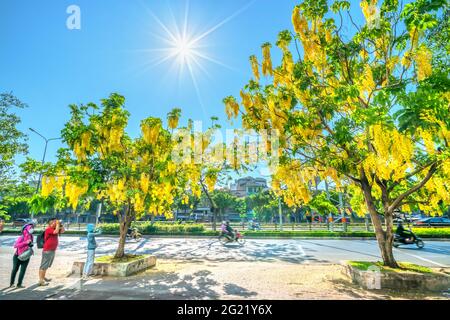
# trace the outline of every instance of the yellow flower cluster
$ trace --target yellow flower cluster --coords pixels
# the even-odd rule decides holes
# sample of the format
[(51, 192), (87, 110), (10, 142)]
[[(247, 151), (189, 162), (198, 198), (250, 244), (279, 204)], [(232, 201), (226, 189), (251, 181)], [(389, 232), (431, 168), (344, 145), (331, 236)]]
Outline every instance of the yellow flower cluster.
[(253, 56), (250, 56), (250, 61), (252, 69), (253, 75), (256, 81), (258, 82), (260, 78), (259, 69), (257, 58), (255, 55), (251, 55)]
[(181, 202), (183, 205), (187, 205), (189, 202), (189, 196), (186, 194), (184, 194), (182, 198), (182, 201)]
[(419, 81), (420, 81), (428, 77), (432, 74), (432, 64), (431, 66), (432, 55), (431, 51), (424, 45), (421, 45), (417, 50), (414, 56), (414, 59), (416, 63), (417, 69), (417, 77)]
[(144, 200), (140, 193), (136, 193), (134, 196), (133, 200), (132, 202), (134, 206), (134, 210), (138, 213), (141, 213), (145, 211), (144, 202)]
[(374, 90), (376, 86), (375, 82), (373, 78), (373, 74), (371, 68), (369, 64), (365, 64), (363, 72), (359, 80), (359, 89), (362, 94), (366, 94), (367, 96)]
[(205, 178), (205, 183), (209, 191), (215, 190), (214, 189), (216, 182), (217, 179), (218, 178), (209, 176)]
[(41, 180), (41, 194), (44, 198), (45, 197), (49, 196), (54, 190), (62, 192), (64, 187), (64, 185), (66, 178), (64, 175), (62, 175), (57, 177), (51, 176), (43, 176)]
[(127, 179), (123, 178), (109, 184), (106, 193), (106, 195), (113, 204), (119, 205), (126, 201), (126, 180)]
[(159, 211), (164, 206), (170, 206), (174, 201), (174, 190), (173, 186), (169, 183), (159, 183), (161, 184), (156, 184), (152, 185), (151, 192), (151, 197), (153, 201), (154, 205), (159, 206), (158, 209)]
[(179, 118), (178, 117), (174, 115), (170, 115), (168, 118), (168, 124), (170, 129), (174, 129), (178, 126), (179, 120)]
[(69, 181), (68, 181), (65, 188), (65, 194), (68, 199), (68, 201), (73, 210), (76, 210), (80, 197), (84, 195), (88, 190), (88, 185), (86, 184), (80, 185), (80, 183), (76, 183)]
[(245, 108), (246, 112), (250, 112), (250, 109), (252, 105), (252, 102), (250, 94), (246, 93), (246, 92), (242, 90), (241, 89), (240, 94), (242, 100), (242, 104)]
[(238, 116), (239, 112), (239, 104), (237, 103), (235, 98), (231, 96), (229, 96), (223, 100), (225, 104), (226, 109), (225, 109), (228, 119), (235, 118)]
[(411, 139), (405, 134), (401, 133), (395, 129), (391, 129), (380, 125), (374, 125), (371, 129), (372, 144), (375, 150), (375, 152), (370, 153), (363, 163), (363, 167), (367, 175), (370, 177), (373, 172), (381, 179), (397, 181), (402, 178), (403, 178), (408, 169), (414, 168), (411, 162), (414, 152), (414, 145)]
[(288, 51), (286, 51), (283, 56), (282, 63), (282, 67), (285, 72), (287, 72), (288, 75), (293, 74), (294, 70), (294, 63), (292, 53)]
[(272, 64), (270, 51), (271, 45), (270, 43), (265, 43), (262, 47), (263, 58), (262, 67), (262, 72), (264, 76), (268, 76), (268, 75), (272, 76), (273, 74)]
[(80, 142), (75, 142), (73, 148), (74, 153), (78, 160), (81, 161), (86, 160), (87, 155), (91, 153), (92, 150), (90, 142), (91, 138), (91, 133), (88, 131), (86, 131), (81, 134)]
[[(298, 162), (294, 161), (293, 163), (285, 165), (280, 165), (276, 170), (273, 180), (272, 186), (274, 191), (278, 196), (282, 196), (287, 205), (291, 207), (309, 203), (312, 198), (308, 185), (312, 182), (317, 174), (315, 169), (302, 167)], [(281, 184), (285, 184), (285, 188), (281, 188)]]
[(433, 136), (431, 132), (421, 129), (419, 129), (418, 132), (420, 135), (424, 143), (426, 151), (430, 154), (434, 154), (436, 153), (436, 149), (435, 144), (433, 140)]
[(308, 23), (305, 17), (301, 15), (299, 6), (296, 6), (293, 11), (292, 16), (292, 23), (294, 27), (295, 32), (298, 34), (305, 34), (308, 29)]
[(141, 122), (141, 129), (144, 141), (148, 144), (152, 145), (156, 143), (158, 139), (160, 130), (162, 125), (160, 119), (150, 118), (152, 119), (148, 119)]
[(150, 181), (149, 180), (149, 175), (145, 173), (142, 173), (140, 179), (140, 188), (145, 195), (148, 192), (149, 188)]
[(362, 0), (360, 4), (364, 16), (368, 25), (371, 25), (374, 21), (376, 19), (377, 9), (376, 4), (377, 6), (377, 0)]
[[(295, 32), (298, 34), (303, 46), (304, 54), (304, 61), (311, 61), (315, 67), (320, 71), (318, 72), (323, 72), (327, 66), (325, 49), (321, 46), (319, 34), (322, 32), (322, 22), (320, 17), (313, 21), (312, 24), (311, 29), (309, 29), (308, 23), (305, 17), (301, 13), (299, 7), (295, 7), (293, 11), (292, 17), (292, 21), (294, 28)], [(325, 34), (331, 41), (331, 33), (326, 31)]]

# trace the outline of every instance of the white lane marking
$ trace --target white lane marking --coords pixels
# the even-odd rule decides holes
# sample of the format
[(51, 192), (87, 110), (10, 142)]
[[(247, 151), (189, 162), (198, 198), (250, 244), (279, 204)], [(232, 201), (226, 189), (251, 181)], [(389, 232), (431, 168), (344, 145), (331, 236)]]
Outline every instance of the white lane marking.
[(301, 254), (305, 259), (306, 260), (304, 260), (306, 264), (309, 264), (309, 260), (310, 259), (306, 258), (306, 254), (302, 246), (303, 245), (299, 245), (299, 247)]
[(427, 247), (430, 248), (434, 249), (435, 250), (440, 251), (447, 254), (449, 253), (449, 250), (442, 249), (438, 247), (436, 247), (433, 245), (431, 245), (427, 244)]
[(408, 253), (405, 252), (397, 249), (394, 249), (394, 251), (397, 251), (403, 254), (411, 256), (416, 258), (433, 264), (442, 267), (449, 267), (449, 266), (442, 264), (439, 263), (422, 257)]

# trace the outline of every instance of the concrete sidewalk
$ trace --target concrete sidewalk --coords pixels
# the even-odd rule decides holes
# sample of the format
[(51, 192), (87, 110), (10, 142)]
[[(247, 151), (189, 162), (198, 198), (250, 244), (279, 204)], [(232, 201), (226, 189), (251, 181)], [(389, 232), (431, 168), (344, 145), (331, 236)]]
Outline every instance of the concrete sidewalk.
[[(158, 259), (156, 267), (139, 274), (125, 278), (106, 278), (96, 277), (84, 282), (77, 276), (68, 276), (72, 262), (84, 257), (63, 252), (59, 252), (48, 275), (53, 279), (48, 287), (37, 287), (37, 270), (40, 261), (39, 256), (32, 258), (25, 280), (26, 289), (0, 289), (0, 300), (92, 300), (187, 299), (193, 300), (212, 299), (359, 299), (449, 299), (444, 294), (402, 293), (387, 291), (367, 291), (353, 284), (342, 274), (342, 266), (333, 264), (302, 264), (283, 262), (238, 262), (195, 260), (183, 261), (171, 259)], [(0, 258), (2, 265), (0, 277), (1, 288), (5, 288), (9, 280), (10, 266), (8, 262), (11, 253), (1, 249)]]

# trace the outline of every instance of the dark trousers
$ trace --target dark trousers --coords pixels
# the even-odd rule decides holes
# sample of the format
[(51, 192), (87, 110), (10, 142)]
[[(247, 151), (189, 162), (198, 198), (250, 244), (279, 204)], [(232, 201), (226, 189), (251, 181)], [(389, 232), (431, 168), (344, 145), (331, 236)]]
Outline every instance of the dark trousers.
[(19, 260), (17, 255), (14, 255), (13, 260), (13, 267), (10, 280), (10, 285), (14, 285), (16, 276), (20, 266), (20, 271), (17, 285), (22, 285), (23, 279), (25, 275), (26, 270), (29, 263), (30, 259), (23, 261)]

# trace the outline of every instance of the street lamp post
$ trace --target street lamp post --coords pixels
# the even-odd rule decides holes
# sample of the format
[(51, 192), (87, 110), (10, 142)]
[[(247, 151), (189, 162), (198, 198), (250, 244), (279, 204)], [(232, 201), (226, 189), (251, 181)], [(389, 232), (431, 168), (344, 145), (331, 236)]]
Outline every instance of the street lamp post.
[(279, 198), (278, 205), (279, 203), (279, 215), (280, 231), (284, 230), (283, 229), (282, 213), (281, 199), (281, 195)]
[[(29, 128), (29, 130), (38, 135), (42, 138), (44, 139), (45, 143), (44, 151), (42, 161), (41, 163), (44, 164), (47, 150), (48, 142), (50, 141), (59, 140), (62, 138), (52, 138), (48, 139), (33, 128)], [(42, 172), (40, 171), (36, 189), (35, 193), (37, 194), (39, 191), (41, 181), (42, 177)], [(31, 216), (32, 220), (34, 218), (34, 214), (32, 211)]]

